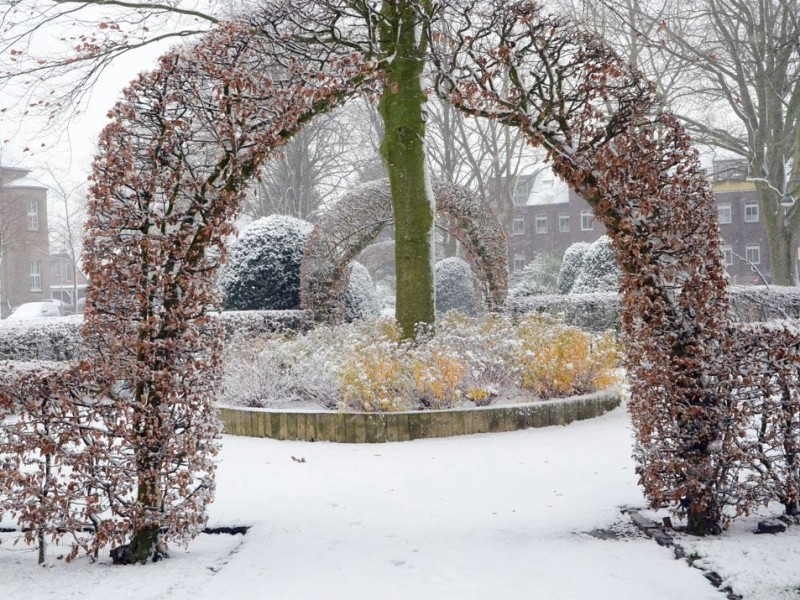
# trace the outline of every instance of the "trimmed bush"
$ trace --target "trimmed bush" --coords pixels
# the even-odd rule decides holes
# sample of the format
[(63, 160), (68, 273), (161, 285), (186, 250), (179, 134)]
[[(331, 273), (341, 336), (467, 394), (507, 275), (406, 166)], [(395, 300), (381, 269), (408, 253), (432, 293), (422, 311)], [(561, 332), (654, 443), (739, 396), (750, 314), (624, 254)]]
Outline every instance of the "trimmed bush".
[(455, 310), (474, 317), (477, 312), (475, 285), (471, 270), (467, 262), (457, 257), (451, 257), (439, 261), (435, 266), (435, 302), (437, 315), (442, 315), (450, 311)]
[(273, 215), (255, 221), (243, 229), (220, 276), (219, 285), (223, 295), (223, 307), (227, 310), (291, 310), (300, 308), (300, 269), (305, 244), (313, 228), (311, 224), (293, 217), (281, 215)]
[(621, 273), (615, 261), (612, 246), (611, 239), (604, 235), (590, 245), (586, 252), (579, 272), (571, 289), (570, 294), (579, 294), (613, 292), (618, 292), (618, 281)]
[(591, 244), (584, 242), (576, 242), (569, 246), (564, 254), (559, 272), (557, 278), (556, 287), (559, 294), (569, 294), (572, 290), (576, 279), (581, 270), (585, 256)]
[(344, 295), (344, 318), (347, 323), (362, 319), (373, 319), (379, 317), (381, 312), (381, 303), (378, 297), (371, 277), (367, 268), (359, 262), (353, 261), (350, 265), (350, 279)]

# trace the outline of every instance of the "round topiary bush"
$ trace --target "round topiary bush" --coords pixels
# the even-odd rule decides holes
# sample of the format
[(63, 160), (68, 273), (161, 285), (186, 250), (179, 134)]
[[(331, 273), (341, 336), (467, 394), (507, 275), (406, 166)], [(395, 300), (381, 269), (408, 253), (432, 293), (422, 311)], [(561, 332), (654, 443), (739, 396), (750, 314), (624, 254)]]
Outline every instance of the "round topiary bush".
[(359, 262), (353, 261), (350, 265), (350, 279), (344, 295), (344, 320), (349, 323), (359, 319), (370, 319), (379, 317), (381, 313), (381, 303), (378, 297), (369, 272), (367, 268)]
[(589, 242), (576, 242), (569, 246), (565, 251), (557, 278), (556, 285), (559, 294), (569, 294), (572, 290), (576, 279), (581, 270), (586, 253), (591, 245)]
[(311, 224), (293, 217), (281, 215), (272, 215), (255, 221), (243, 229), (220, 276), (219, 284), (223, 295), (223, 307), (227, 310), (285, 310), (298, 309), (300, 305), (300, 269), (305, 244), (313, 228)]
[(570, 293), (577, 294), (608, 292), (616, 292), (618, 288), (618, 283), (621, 272), (615, 261), (610, 237), (604, 235), (594, 242), (587, 250), (579, 273), (575, 280)]
[(471, 316), (476, 315), (478, 309), (473, 275), (467, 262), (457, 257), (451, 257), (439, 261), (435, 266), (435, 302), (437, 315), (442, 315), (453, 309)]

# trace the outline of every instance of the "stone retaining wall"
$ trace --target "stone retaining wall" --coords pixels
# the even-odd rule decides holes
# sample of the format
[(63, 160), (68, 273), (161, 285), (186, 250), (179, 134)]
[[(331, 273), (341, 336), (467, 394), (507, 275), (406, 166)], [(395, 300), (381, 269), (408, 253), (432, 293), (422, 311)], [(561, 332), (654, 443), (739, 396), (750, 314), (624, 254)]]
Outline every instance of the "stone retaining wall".
[(493, 432), (502, 432), (555, 425), (565, 425), (573, 421), (589, 419), (603, 414), (621, 405), (620, 390), (614, 389), (589, 395), (523, 404), (465, 409), (398, 412), (392, 413), (314, 412), (224, 407), (219, 408), (225, 434), (255, 437), (267, 437), (280, 440), (326, 441), (350, 443), (377, 443)]

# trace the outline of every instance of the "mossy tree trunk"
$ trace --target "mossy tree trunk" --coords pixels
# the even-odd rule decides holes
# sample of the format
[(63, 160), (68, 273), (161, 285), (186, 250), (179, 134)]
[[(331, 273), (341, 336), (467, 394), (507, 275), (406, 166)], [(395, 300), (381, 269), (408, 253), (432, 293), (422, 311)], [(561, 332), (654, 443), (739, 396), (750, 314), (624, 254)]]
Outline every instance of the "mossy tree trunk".
[(424, 146), (425, 126), (423, 107), (426, 98), (422, 88), (421, 78), (424, 65), (425, 37), (421, 30), (420, 16), (410, 0), (392, 0), (384, 3), (382, 13), (385, 20), (381, 33), (381, 50), (383, 55), (393, 57), (385, 66), (385, 85), (378, 108), (384, 124), (384, 137), (380, 148), (389, 179), (394, 212), (396, 242), (395, 246), (397, 291), (396, 318), (405, 338), (412, 337), (418, 324), (434, 324), (433, 241), (432, 237), (434, 217), (433, 203), (426, 185)]

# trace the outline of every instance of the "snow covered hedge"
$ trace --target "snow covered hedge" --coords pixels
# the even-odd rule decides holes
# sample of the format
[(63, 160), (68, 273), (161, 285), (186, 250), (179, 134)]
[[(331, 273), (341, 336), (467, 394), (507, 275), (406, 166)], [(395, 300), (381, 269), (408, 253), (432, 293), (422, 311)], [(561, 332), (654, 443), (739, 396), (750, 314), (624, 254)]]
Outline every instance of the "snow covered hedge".
[(19, 360), (66, 361), (80, 359), (84, 354), (84, 344), (81, 334), (83, 319), (82, 315), (58, 318), (40, 319), (29, 321), (0, 321), (0, 360)]
[[(81, 333), (83, 319), (80, 315), (54, 319), (41, 319), (34, 321), (0, 322), (0, 360), (21, 361), (66, 361), (79, 359), (85, 357), (85, 348)], [(313, 321), (309, 312), (297, 310), (271, 311), (257, 311), (226, 311), (219, 313), (211, 313), (209, 317), (219, 321), (226, 340), (239, 336), (250, 338), (288, 332), (303, 332), (313, 327)]]
[(571, 295), (536, 295), (510, 299), (506, 308), (507, 312), (514, 315), (523, 315), (529, 313), (547, 314), (563, 320), (566, 324), (595, 332), (619, 329), (619, 317), (620, 301), (618, 293), (599, 293)]
[(363, 319), (374, 319), (380, 316), (382, 304), (379, 298), (368, 269), (359, 262), (353, 261), (350, 265), (350, 275), (347, 288), (344, 294), (344, 315), (345, 323)]
[(227, 310), (277, 310), (298, 309), (300, 305), (300, 270), (305, 244), (313, 228), (311, 224), (293, 217), (282, 215), (272, 215), (253, 222), (243, 229), (220, 275), (219, 285), (223, 295), (223, 307)]
[(585, 256), (591, 244), (584, 242), (576, 242), (569, 246), (565, 251), (557, 278), (556, 285), (558, 293), (563, 294), (567, 294), (571, 292), (576, 279), (581, 270)]
[(619, 279), (621, 272), (615, 261), (611, 239), (604, 235), (590, 245), (583, 256), (578, 273), (570, 290), (569, 294), (579, 294), (613, 292), (617, 292)]
[[(511, 314), (520, 315), (528, 313), (545, 313), (561, 318), (565, 323), (592, 331), (618, 330), (620, 301), (618, 294), (609, 292), (601, 293), (566, 295), (542, 295), (510, 299), (505, 310)], [(758, 286), (733, 286), (729, 288), (734, 315), (742, 323), (752, 323), (776, 319), (800, 319), (800, 288), (775, 286), (769, 288)]]
[(459, 257), (450, 257), (437, 262), (435, 266), (435, 305), (437, 315), (442, 315), (453, 310), (458, 311), (466, 315), (473, 316), (477, 315), (476, 289), (475, 280), (468, 263)]

